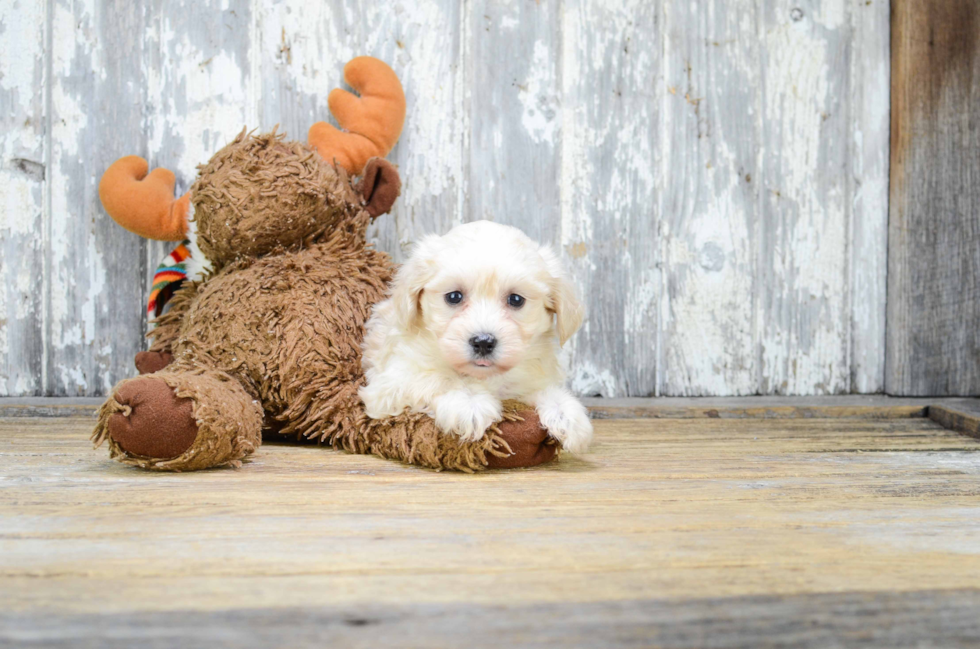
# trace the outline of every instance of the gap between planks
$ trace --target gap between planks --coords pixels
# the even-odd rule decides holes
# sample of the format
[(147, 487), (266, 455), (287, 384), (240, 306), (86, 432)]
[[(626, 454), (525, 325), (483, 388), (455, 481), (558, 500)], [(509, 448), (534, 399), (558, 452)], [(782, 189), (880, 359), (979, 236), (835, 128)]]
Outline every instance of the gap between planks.
[[(980, 439), (980, 399), (952, 398), (896, 398), (880, 395), (847, 395), (822, 397), (739, 397), (645, 398), (583, 398), (592, 419), (812, 419), (890, 419), (916, 417), (927, 417), (946, 428)], [(93, 416), (102, 402), (102, 398), (0, 397), (0, 417), (66, 417)]]

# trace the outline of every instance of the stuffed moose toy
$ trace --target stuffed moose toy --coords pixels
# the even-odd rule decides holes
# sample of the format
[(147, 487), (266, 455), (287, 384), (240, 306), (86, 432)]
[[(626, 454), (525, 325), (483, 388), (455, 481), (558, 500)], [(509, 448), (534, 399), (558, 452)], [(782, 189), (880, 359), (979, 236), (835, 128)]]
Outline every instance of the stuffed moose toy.
[(429, 415), (408, 412), (381, 421), (367, 418), (357, 392), (365, 381), (361, 366), (361, 339), (373, 304), (383, 299), (395, 269), (388, 255), (373, 248), (365, 239), (369, 221), (389, 211), (401, 190), (397, 169), (383, 158), (398, 140), (405, 116), (405, 98), (399, 79), (384, 62), (361, 56), (345, 65), (344, 78), (361, 96), (337, 89), (329, 94), (329, 107), (344, 131), (320, 121), (309, 130), (308, 145), (271, 133), (254, 137), (243, 131), (202, 167), (188, 194), (174, 200), (175, 175), (161, 168), (147, 174), (147, 161), (135, 156), (121, 158), (104, 173), (99, 190), (105, 210), (122, 226), (143, 237), (174, 241), (188, 239), (202, 273), (183, 282), (149, 335), (152, 347), (136, 357), (139, 376), (119, 382), (100, 410), (92, 440), (108, 443), (113, 459), (147, 469), (181, 471), (236, 465), (259, 448), (264, 434), (317, 441), (354, 453), (369, 453), (426, 467), (468, 471), (536, 465), (553, 459), (558, 451), (529, 405), (508, 402), (503, 419), (478, 442), (462, 442), (457, 436), (440, 433)]

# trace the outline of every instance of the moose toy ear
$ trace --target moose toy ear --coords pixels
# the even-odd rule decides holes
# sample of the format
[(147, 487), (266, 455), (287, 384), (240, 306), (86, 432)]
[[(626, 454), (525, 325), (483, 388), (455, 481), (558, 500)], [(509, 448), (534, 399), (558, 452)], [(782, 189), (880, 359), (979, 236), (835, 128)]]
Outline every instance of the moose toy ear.
[(363, 171), (361, 181), (356, 185), (355, 189), (362, 197), (366, 211), (374, 218), (389, 211), (400, 194), (401, 183), (399, 175), (394, 165), (383, 158), (373, 157), (367, 161)]

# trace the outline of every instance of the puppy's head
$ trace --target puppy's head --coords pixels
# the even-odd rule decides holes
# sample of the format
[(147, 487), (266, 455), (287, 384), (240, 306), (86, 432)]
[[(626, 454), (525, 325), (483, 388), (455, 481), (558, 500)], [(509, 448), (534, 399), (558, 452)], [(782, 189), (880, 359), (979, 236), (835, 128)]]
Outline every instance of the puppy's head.
[(562, 345), (581, 325), (583, 309), (555, 254), (548, 248), (537, 244), (516, 228), (484, 221), (458, 226), (443, 237), (430, 236), (420, 242), (411, 258), (400, 270), (393, 286), (392, 299), (398, 328), (405, 332), (414, 331), (430, 339), (443, 359), (459, 373), (483, 379), (508, 370), (521, 362), (532, 345), (552, 345), (555, 336)]

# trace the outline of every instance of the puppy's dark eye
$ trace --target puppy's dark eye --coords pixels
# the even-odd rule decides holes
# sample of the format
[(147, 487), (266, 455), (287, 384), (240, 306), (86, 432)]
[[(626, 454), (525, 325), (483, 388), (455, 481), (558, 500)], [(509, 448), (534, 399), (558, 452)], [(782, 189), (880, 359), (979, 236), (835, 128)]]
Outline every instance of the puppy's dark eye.
[(458, 291), (453, 291), (445, 294), (445, 299), (447, 303), (452, 305), (456, 305), (462, 302), (463, 298), (462, 292)]
[(525, 304), (525, 299), (523, 296), (516, 294), (509, 294), (507, 301), (508, 305), (516, 309), (520, 308)]

